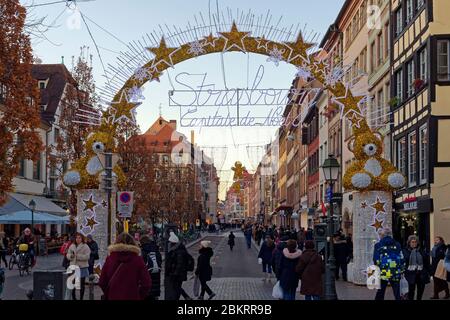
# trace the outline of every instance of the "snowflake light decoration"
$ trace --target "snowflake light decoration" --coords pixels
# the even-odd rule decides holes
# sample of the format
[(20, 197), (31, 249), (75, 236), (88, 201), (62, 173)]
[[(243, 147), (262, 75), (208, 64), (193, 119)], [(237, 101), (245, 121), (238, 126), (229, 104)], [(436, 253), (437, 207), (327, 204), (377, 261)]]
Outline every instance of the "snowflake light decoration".
[(128, 93), (129, 101), (133, 102), (137, 102), (141, 100), (144, 100), (145, 98), (143, 94), (143, 90), (140, 87), (134, 86), (128, 90)]
[(189, 46), (188, 53), (194, 55), (194, 56), (198, 56), (203, 54), (206, 52), (203, 48), (203, 44), (202, 43), (198, 41), (194, 41), (194, 42), (189, 43)]
[(344, 76), (346, 72), (343, 67), (334, 67), (330, 72), (325, 75), (325, 85), (329, 85), (330, 86), (335, 87), (336, 84), (341, 81), (341, 80)]
[(306, 81), (307, 81), (310, 76), (311, 78), (311, 73), (308, 67), (304, 65), (298, 67), (297, 71), (296, 76), (297, 77)]
[(133, 79), (138, 80), (136, 81), (142, 82), (146, 80), (150, 75), (150, 71), (146, 68), (144, 67), (140, 67), (136, 69), (133, 75)]
[(276, 46), (275, 46), (268, 52), (270, 56), (267, 59), (268, 62), (274, 62), (277, 67), (279, 66), (279, 62), (282, 61), (283, 61), (283, 55), (285, 51), (284, 49), (280, 49)]

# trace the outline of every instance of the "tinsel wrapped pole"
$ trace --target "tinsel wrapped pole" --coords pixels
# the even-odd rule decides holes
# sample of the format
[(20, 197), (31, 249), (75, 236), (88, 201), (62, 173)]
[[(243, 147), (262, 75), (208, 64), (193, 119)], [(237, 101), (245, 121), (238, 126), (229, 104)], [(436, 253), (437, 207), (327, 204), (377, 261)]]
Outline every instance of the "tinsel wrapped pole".
[(353, 269), (353, 283), (360, 285), (365, 285), (367, 281), (367, 276), (365, 272), (370, 265), (373, 265), (373, 256), (374, 244), (379, 241), (379, 231), (383, 228), (392, 228), (392, 193), (383, 191), (369, 191), (354, 194), (353, 221), (353, 236), (354, 250), (353, 255), (354, 257), (352, 271)]

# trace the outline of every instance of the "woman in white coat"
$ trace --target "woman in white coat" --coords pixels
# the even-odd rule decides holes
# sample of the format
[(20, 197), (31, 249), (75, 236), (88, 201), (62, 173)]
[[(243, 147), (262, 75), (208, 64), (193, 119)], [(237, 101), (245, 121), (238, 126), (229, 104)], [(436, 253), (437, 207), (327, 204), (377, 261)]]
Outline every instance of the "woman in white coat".
[[(70, 265), (77, 265), (80, 269), (80, 300), (84, 300), (83, 299), (85, 288), (85, 280), (89, 275), (89, 269), (88, 271), (89, 264), (90, 250), (89, 246), (85, 242), (85, 237), (80, 233), (75, 233), (75, 241), (68, 249), (66, 257), (70, 261)], [(72, 299), (77, 301), (75, 288), (72, 292)]]

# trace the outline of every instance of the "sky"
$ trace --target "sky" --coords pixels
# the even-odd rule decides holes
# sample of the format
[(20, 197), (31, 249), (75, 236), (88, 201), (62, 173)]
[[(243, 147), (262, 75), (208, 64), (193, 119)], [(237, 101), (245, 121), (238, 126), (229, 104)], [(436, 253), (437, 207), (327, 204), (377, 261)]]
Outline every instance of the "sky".
[[(255, 80), (261, 78), (259, 88), (289, 89), (296, 72), (296, 68), (283, 62), (277, 65), (266, 57), (254, 54), (228, 53), (223, 55), (213, 54), (186, 61), (178, 64), (163, 75), (160, 82), (153, 82), (145, 84), (143, 93), (145, 98), (137, 111), (137, 121), (142, 131), (146, 131), (161, 113), (164, 118), (178, 120), (178, 130), (189, 138), (192, 129), (195, 133), (195, 143), (202, 147), (206, 154), (213, 157), (220, 176), (219, 197), (223, 199), (227, 188), (231, 183), (233, 172), (230, 170), (235, 161), (241, 161), (251, 173), (255, 170), (264, 152), (264, 146), (272, 140), (276, 132), (277, 127), (236, 127), (218, 128), (180, 127), (180, 109), (169, 105), (169, 90), (187, 90), (186, 85), (196, 89), (203, 81), (217, 89), (251, 87)], [(131, 41), (140, 39), (143, 35), (159, 29), (159, 25), (177, 26), (182, 29), (194, 24), (194, 16), (200, 12), (208, 18), (210, 5), (212, 11), (217, 10), (216, 0), (128, 0), (99, 0), (77, 1), (77, 8), (73, 4), (68, 7), (65, 2), (44, 5), (57, 0), (22, 0), (23, 4), (36, 6), (30, 9), (33, 16), (46, 18), (45, 23), (55, 26), (45, 33), (48, 40), (33, 39), (34, 54), (40, 58), (43, 63), (65, 63), (70, 71), (72, 64), (72, 57), (78, 57), (83, 46), (89, 47), (88, 51), (91, 55), (96, 86), (100, 88), (105, 85), (103, 66), (114, 65), (120, 52), (127, 51), (126, 45)], [(217, 0), (219, 11), (226, 12), (228, 7), (234, 12), (239, 9), (245, 12), (251, 10), (255, 15), (266, 14), (269, 9), (272, 16), (272, 24), (276, 25), (281, 16), (280, 28), (300, 24), (306, 35), (318, 33), (316, 42), (320, 42), (329, 25), (334, 22), (344, 0), (282, 0), (278, 1), (258, 0)], [(268, 114), (273, 106), (254, 106), (241, 109), (239, 113), (254, 112), (261, 116)], [(211, 116), (218, 110), (226, 113), (229, 107), (234, 112), (235, 106), (219, 106), (199, 111)], [(83, 13), (88, 29), (76, 10)], [(187, 100), (181, 95), (174, 95), (181, 101)]]

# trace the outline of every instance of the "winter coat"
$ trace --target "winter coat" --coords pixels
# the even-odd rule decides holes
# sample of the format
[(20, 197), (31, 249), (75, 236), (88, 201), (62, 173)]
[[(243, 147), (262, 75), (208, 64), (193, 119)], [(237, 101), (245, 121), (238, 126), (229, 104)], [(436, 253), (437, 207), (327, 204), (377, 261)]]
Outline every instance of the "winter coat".
[(445, 259), (445, 253), (446, 255), (447, 246), (443, 243), (441, 243), (436, 246), (435, 244), (436, 250), (435, 257), (431, 257), (432, 263), (431, 261), (431, 266), (430, 270), (432, 277), (435, 274), (437, 266), (438, 265), (440, 260)]
[(228, 238), (228, 245), (233, 246), (235, 245), (235, 238), (234, 234), (230, 234)]
[(263, 263), (266, 264), (271, 264), (272, 260), (272, 252), (273, 252), (275, 248), (275, 245), (272, 241), (272, 245), (270, 247), (267, 242), (265, 240), (261, 246), (258, 256), (258, 258), (261, 258)]
[(178, 242), (174, 247), (170, 248), (165, 259), (165, 276), (172, 280), (183, 281), (187, 281), (187, 268), (186, 270), (187, 262), (187, 251), (184, 245)]
[(275, 248), (273, 252), (272, 253), (272, 268), (278, 280), (280, 276), (279, 271), (282, 254), (283, 249), (286, 248), (286, 242), (280, 242)]
[(408, 270), (410, 257), (412, 249), (411, 248), (407, 248), (403, 250), (403, 252), (405, 263), (405, 270), (404, 274), (405, 278), (408, 282), (411, 285), (416, 283), (416, 276), (417, 272), (420, 274), (420, 278), (424, 284), (430, 283), (430, 259), (428, 253), (420, 248), (418, 250), (421, 255), (422, 255), (423, 263), (423, 269), (419, 271), (413, 271)]
[(84, 243), (80, 243), (77, 247), (75, 243), (72, 243), (69, 248), (66, 255), (67, 259), (70, 261), (70, 265), (76, 265), (80, 268), (85, 268), (89, 267), (89, 264), (90, 250), (88, 245)]
[(109, 254), (102, 269), (101, 275), (99, 281), (99, 285), (103, 292), (106, 300), (142, 300), (147, 297), (148, 293), (151, 288), (151, 280), (143, 259), (140, 255), (140, 250), (137, 246), (124, 244), (115, 244), (108, 248)]
[(290, 253), (287, 248), (283, 249), (279, 267), (279, 272), (280, 276), (279, 280), (280, 282), (280, 286), (285, 290), (292, 290), (298, 288), (299, 276), (295, 270), (302, 252), (297, 249), (295, 253)]
[[(373, 260), (374, 264), (380, 267), (381, 275), (381, 279), (384, 280), (401, 281), (401, 276), (404, 270), (404, 259), (400, 244), (391, 237), (390, 236), (386, 236), (379, 241), (374, 247)], [(385, 252), (389, 257), (382, 256), (382, 252)], [(395, 257), (395, 261), (391, 261), (391, 257)]]
[(244, 233), (245, 236), (247, 240), (250, 240), (252, 236), (252, 230), (253, 229), (249, 228), (245, 230)]
[(197, 267), (195, 273), (199, 278), (200, 281), (210, 281), (212, 276), (212, 268), (210, 264), (210, 260), (213, 255), (213, 251), (212, 248), (201, 248), (199, 251), (199, 256), (197, 262)]
[(348, 262), (348, 257), (350, 256), (349, 247), (346, 240), (339, 240), (335, 242), (334, 243), (334, 253), (336, 261), (336, 263), (341, 264), (347, 264)]
[(321, 296), (323, 293), (323, 288), (322, 275), (325, 271), (325, 264), (321, 256), (313, 249), (306, 249), (302, 254), (296, 267), (296, 271), (301, 279), (301, 291), (300, 291), (302, 295), (314, 295)]
[[(162, 267), (162, 257), (159, 249), (155, 242), (149, 242), (151, 243), (146, 243), (142, 245), (141, 250), (143, 259), (145, 264), (147, 265), (147, 261), (150, 253), (155, 253), (156, 260), (158, 264), (158, 266)], [(153, 297), (159, 297), (161, 293), (161, 272), (157, 272), (153, 273), (149, 270), (149, 274), (151, 278), (151, 282), (152, 284), (150, 294)]]
[(90, 255), (90, 263), (94, 264), (94, 261), (99, 259), (98, 246), (97, 242), (93, 241), (92, 241), (88, 243), (87, 244), (91, 250)]

